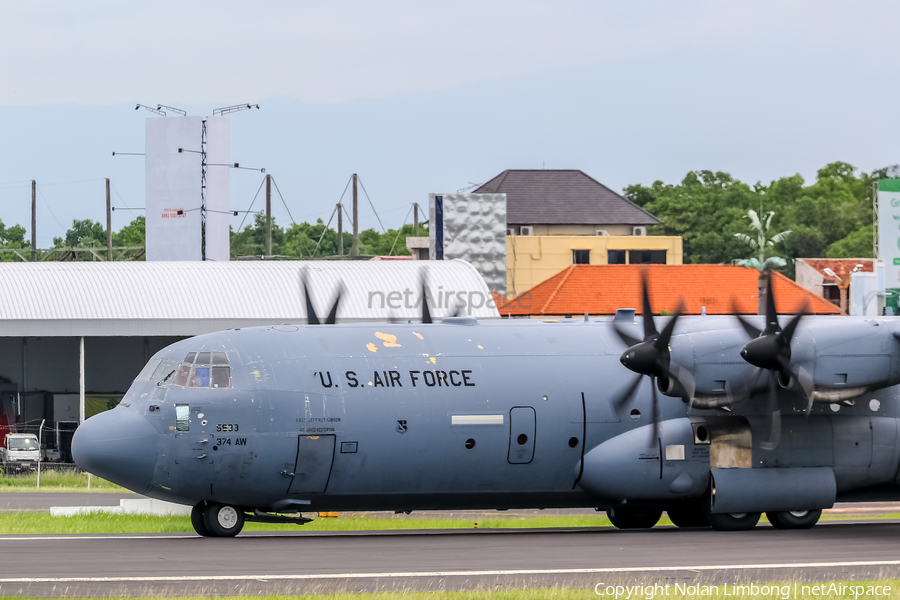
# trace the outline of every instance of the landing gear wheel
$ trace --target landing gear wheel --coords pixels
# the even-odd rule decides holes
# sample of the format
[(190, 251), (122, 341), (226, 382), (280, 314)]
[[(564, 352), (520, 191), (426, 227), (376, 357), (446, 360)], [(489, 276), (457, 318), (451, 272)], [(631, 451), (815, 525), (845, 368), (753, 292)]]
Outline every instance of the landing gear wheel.
[(761, 513), (726, 513), (716, 514), (708, 513), (707, 517), (711, 526), (716, 530), (721, 531), (740, 531), (753, 529), (756, 525), (761, 517)]
[(204, 518), (203, 514), (206, 504), (202, 502), (200, 502), (193, 507), (191, 513), (191, 523), (197, 533), (202, 536), (207, 537), (211, 535), (204, 522)]
[(806, 510), (804, 511), (781, 511), (775, 512), (771, 511), (766, 513), (769, 522), (777, 529), (807, 529), (813, 527), (819, 519), (822, 511), (818, 510), (811, 511)]
[(612, 524), (617, 528), (622, 529), (644, 529), (653, 527), (659, 520), (662, 513), (662, 509), (644, 508), (611, 508), (607, 510), (607, 515)]
[(244, 522), (244, 515), (242, 511), (232, 506), (212, 503), (214, 504), (208, 504), (203, 513), (203, 519), (205, 527), (211, 536), (218, 537), (232, 537), (238, 534), (242, 529)]
[(680, 528), (701, 527), (710, 527), (710, 523), (700, 504), (690, 504), (671, 508), (666, 510), (667, 515), (674, 525)]

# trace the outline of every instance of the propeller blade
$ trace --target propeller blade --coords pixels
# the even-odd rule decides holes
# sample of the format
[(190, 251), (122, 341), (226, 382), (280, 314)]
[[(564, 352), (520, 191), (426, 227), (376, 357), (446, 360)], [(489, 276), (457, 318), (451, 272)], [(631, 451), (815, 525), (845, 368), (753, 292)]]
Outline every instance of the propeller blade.
[(670, 363), (669, 367), (664, 370), (667, 377), (676, 381), (684, 392), (683, 400), (688, 403), (689, 407), (692, 407), (696, 388), (695, 380), (690, 372), (686, 369), (675, 363)]
[[(657, 391), (656, 378), (651, 376), (652, 396), (651, 415), (653, 428), (652, 429), (652, 436), (650, 440), (649, 446), (654, 446), (659, 438), (659, 413)], [(661, 461), (664, 457), (660, 457)]]
[(778, 407), (776, 383), (777, 374), (774, 371), (770, 372), (769, 391), (769, 395), (767, 407), (769, 414), (769, 435), (768, 439), (760, 444), (761, 448), (765, 450), (774, 450), (777, 446), (780, 440), (781, 426), (781, 415)]
[(684, 307), (680, 302), (674, 314), (668, 322), (654, 344), (654, 347), (659, 351), (667, 351), (674, 329), (676, 322), (683, 312)]
[(613, 326), (615, 331), (626, 346), (629, 347), (634, 346), (641, 342), (641, 340), (632, 337), (627, 333), (622, 330), (617, 326)]
[(339, 288), (339, 290), (325, 323), (328, 324), (335, 324), (336, 320), (336, 315), (337, 311), (341, 298), (342, 291)]
[(433, 323), (428, 304), (427, 295), (426, 279), (425, 268), (421, 272), (421, 291), (422, 313), (422, 323), (427, 324)]
[(320, 322), (316, 314), (312, 304), (307, 282), (306, 274), (304, 273), (301, 277), (301, 281), (304, 295), (308, 319), (308, 324), (313, 325), (318, 325)]
[(789, 372), (796, 386), (800, 387), (803, 397), (807, 400), (807, 405), (804, 416), (808, 417), (811, 411), (814, 401), (813, 395), (814, 387), (814, 381), (812, 376), (803, 366), (798, 366), (796, 370)]
[(621, 410), (629, 401), (637, 389), (641, 382), (642, 376), (638, 375), (624, 393), (618, 398), (612, 402), (612, 405), (617, 414), (621, 412)]
[(793, 336), (795, 332), (796, 328), (804, 314), (803, 311), (794, 316), (788, 324), (779, 334), (781, 343), (786, 345), (790, 345)]
[(655, 326), (649, 295), (647, 276), (646, 271), (643, 271), (641, 277), (642, 293), (644, 340), (657, 336), (658, 332)]
[(735, 312), (734, 315), (737, 319), (749, 337), (752, 339), (758, 338), (762, 333), (762, 331), (758, 329), (748, 321), (744, 317), (739, 314)]
[(766, 293), (766, 327), (763, 334), (776, 333), (782, 331), (778, 321), (778, 313), (776, 309), (772, 284), (773, 278), (771, 269), (769, 269), (767, 274)]

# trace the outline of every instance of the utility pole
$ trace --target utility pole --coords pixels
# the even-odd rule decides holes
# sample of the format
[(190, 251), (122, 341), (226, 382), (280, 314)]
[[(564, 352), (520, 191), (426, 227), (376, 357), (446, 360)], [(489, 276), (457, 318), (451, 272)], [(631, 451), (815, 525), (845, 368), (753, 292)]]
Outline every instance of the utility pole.
[(32, 210), (31, 212), (32, 216), (31, 221), (31, 261), (34, 262), (37, 260), (36, 237), (36, 180), (31, 180), (31, 206)]
[(355, 172), (352, 176), (352, 208), (353, 230), (353, 241), (350, 255), (356, 258), (359, 254), (358, 225), (358, 197), (357, 184), (358, 176)]
[(414, 203), (413, 211), (414, 213), (414, 236), (419, 238), (419, 219), (418, 210), (419, 208), (417, 203)]
[(112, 242), (111, 219), (111, 209), (110, 186), (110, 178), (105, 178), (106, 204), (106, 213), (107, 235), (107, 246), (108, 244), (107, 261), (113, 261), (112, 250)]
[(272, 256), (272, 228), (271, 205), (271, 175), (266, 175), (266, 248), (267, 256)]
[(338, 254), (342, 256), (344, 254), (344, 250), (342, 232), (342, 204), (338, 202), (337, 206), (338, 218), (337, 224), (338, 242)]

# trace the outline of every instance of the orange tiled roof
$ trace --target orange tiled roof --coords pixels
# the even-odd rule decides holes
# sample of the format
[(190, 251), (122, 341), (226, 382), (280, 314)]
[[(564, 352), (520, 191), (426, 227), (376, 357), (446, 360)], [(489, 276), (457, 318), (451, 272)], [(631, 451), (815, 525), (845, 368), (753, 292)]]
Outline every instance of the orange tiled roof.
[[(516, 298), (497, 304), (500, 315), (577, 315), (586, 313), (594, 315), (614, 314), (618, 308), (634, 308), (641, 314), (641, 273), (646, 271), (653, 311), (674, 311), (682, 299), (685, 304), (685, 314), (699, 314), (705, 305), (707, 314), (729, 314), (733, 312), (756, 314), (758, 305), (758, 272), (754, 269), (725, 265), (573, 265)], [(779, 313), (797, 312), (806, 305), (813, 314), (840, 314), (840, 309), (829, 301), (808, 291), (776, 271), (773, 278), (773, 286)]]

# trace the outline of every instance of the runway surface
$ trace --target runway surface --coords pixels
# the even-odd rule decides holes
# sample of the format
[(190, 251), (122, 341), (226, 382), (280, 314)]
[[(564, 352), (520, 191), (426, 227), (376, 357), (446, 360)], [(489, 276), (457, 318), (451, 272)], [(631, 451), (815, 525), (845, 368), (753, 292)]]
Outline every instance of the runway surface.
[(128, 535), (0, 536), (0, 596), (131, 596), (145, 594), (214, 595), (408, 589), (459, 589), (556, 585), (589, 589), (600, 583), (702, 583), (710, 585), (739, 582), (823, 581), (900, 578), (900, 522), (851, 523), (823, 523), (808, 531), (781, 531), (762, 525), (750, 532), (721, 532), (660, 527), (650, 531), (620, 531), (608, 528), (568, 530), (472, 530), (397, 532), (349, 532), (245, 533), (234, 539), (201, 538), (194, 535)]
[(0, 512), (8, 512), (21, 510), (38, 511), (48, 511), (50, 507), (61, 506), (118, 506), (122, 498), (137, 499), (146, 497), (138, 494), (117, 492), (0, 492)]

